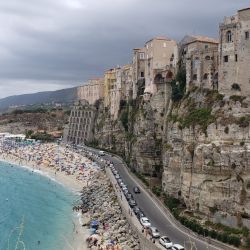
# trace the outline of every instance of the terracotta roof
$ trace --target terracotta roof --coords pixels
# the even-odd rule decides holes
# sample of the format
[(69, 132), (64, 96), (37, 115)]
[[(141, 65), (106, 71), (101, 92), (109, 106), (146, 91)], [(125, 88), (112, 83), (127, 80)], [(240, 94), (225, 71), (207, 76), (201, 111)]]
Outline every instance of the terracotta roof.
[(250, 7), (249, 7), (247, 8), (246, 8), (238, 10), (238, 12), (249, 10), (250, 10)]
[(189, 42), (186, 43), (189, 44), (197, 41), (211, 43), (218, 44), (219, 42), (219, 41), (213, 38), (212, 38), (205, 36), (196, 36), (192, 35), (194, 36), (190, 36), (194, 39)]
[(158, 36), (156, 37), (155, 37), (147, 41), (146, 44), (151, 41), (154, 40), (165, 40), (169, 41), (173, 40), (167, 37), (162, 36)]

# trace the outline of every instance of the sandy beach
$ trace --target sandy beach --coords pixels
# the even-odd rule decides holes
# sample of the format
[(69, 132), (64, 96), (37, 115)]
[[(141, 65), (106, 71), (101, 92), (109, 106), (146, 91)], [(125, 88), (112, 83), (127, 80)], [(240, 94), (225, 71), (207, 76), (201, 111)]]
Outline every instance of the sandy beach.
[[(87, 185), (90, 180), (93, 173), (98, 171), (98, 167), (91, 162), (88, 158), (82, 156), (65, 147), (61, 146), (60, 147), (56, 144), (50, 143), (48, 144), (40, 144), (21, 146), (16, 147), (0, 145), (0, 160), (3, 161), (20, 166), (45, 176), (61, 184), (69, 189), (73, 192), (78, 192), (82, 191), (83, 187)], [(83, 217), (80, 211), (75, 212), (74, 231), (72, 242), (65, 242), (65, 249), (83, 250), (87, 249), (86, 239), (89, 235), (89, 231), (81, 225), (84, 218)]]

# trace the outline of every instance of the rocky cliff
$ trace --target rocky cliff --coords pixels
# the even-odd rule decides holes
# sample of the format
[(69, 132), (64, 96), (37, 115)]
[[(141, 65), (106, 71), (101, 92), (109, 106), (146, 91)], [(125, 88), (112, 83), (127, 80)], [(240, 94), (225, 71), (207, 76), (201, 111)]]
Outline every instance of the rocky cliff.
[(249, 128), (250, 116), (250, 99), (236, 96), (227, 97), (220, 94), (216, 91), (199, 89), (195, 88), (186, 94), (180, 101), (172, 102), (171, 97), (171, 86), (166, 84), (159, 87), (155, 95), (147, 98), (140, 96), (135, 100), (121, 103), (120, 114), (118, 120), (112, 120), (107, 109), (100, 107), (96, 121), (95, 130), (95, 141), (101, 147), (116, 152), (125, 158), (134, 170), (141, 173), (162, 178), (162, 187), (165, 192), (183, 201), (188, 209), (211, 216), (216, 211), (223, 211), (233, 214), (250, 215), (250, 132)]

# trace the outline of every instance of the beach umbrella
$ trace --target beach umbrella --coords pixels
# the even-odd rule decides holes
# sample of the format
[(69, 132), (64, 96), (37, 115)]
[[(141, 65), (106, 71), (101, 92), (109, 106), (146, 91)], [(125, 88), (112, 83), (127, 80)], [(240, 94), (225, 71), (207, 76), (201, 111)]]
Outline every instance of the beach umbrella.
[(99, 221), (98, 220), (95, 220), (91, 221), (90, 225), (93, 226), (98, 226), (99, 225)]

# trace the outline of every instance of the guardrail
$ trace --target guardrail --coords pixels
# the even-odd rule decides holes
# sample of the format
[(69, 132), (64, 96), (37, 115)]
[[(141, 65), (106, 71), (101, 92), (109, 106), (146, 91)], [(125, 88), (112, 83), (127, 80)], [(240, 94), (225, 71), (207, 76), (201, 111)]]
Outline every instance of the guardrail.
[(143, 227), (142, 227), (137, 219), (133, 213), (132, 209), (129, 206), (127, 202), (126, 198), (121, 190), (117, 184), (117, 182), (113, 175), (113, 174), (110, 169), (111, 168), (106, 167), (105, 169), (106, 173), (112, 184), (117, 196), (118, 200), (119, 203), (122, 209), (122, 212), (128, 222), (129, 223), (132, 230), (139, 237), (140, 247), (141, 250), (156, 250), (163, 249), (159, 243), (155, 241), (155, 243), (151, 240), (147, 238), (145, 234), (143, 233), (142, 232)]
[(126, 168), (127, 171), (131, 178), (136, 179), (136, 182), (140, 184), (148, 193), (151, 197), (164, 211), (172, 222), (177, 226), (183, 231), (202, 241), (207, 242), (208, 245), (212, 245), (222, 249), (225, 250), (238, 250), (238, 248), (225, 244), (219, 241), (213, 239), (209, 237), (203, 237), (199, 235), (187, 228), (183, 225), (177, 220), (175, 218), (168, 208), (164, 205), (162, 201), (156, 197), (153, 193), (139, 178), (134, 175), (128, 167), (126, 163), (123, 158), (117, 155), (106, 153), (109, 155), (114, 158), (116, 158), (120, 160)]

